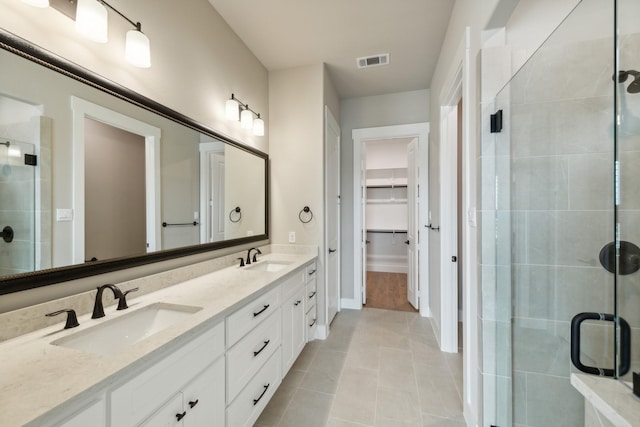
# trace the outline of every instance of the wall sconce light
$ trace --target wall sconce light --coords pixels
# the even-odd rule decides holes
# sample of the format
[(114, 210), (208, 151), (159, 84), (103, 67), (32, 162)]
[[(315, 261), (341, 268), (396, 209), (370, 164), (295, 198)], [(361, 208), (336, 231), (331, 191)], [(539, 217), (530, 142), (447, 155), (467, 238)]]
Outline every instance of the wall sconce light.
[(100, 43), (106, 43), (108, 39), (108, 8), (132, 25), (134, 29), (127, 32), (125, 47), (125, 59), (134, 66), (147, 69), (151, 66), (150, 55), (150, 42), (147, 36), (141, 32), (141, 22), (134, 22), (104, 0), (23, 0), (23, 2), (33, 6), (44, 8), (49, 6), (51, 1), (51, 7), (75, 20), (75, 30), (87, 38)]
[[(229, 121), (240, 121), (242, 128), (248, 129), (252, 129), (254, 135), (259, 136), (264, 136), (264, 122), (260, 114), (249, 108), (248, 104), (242, 102), (232, 93), (231, 98), (226, 101), (225, 116)], [(255, 115), (255, 120), (253, 117)]]

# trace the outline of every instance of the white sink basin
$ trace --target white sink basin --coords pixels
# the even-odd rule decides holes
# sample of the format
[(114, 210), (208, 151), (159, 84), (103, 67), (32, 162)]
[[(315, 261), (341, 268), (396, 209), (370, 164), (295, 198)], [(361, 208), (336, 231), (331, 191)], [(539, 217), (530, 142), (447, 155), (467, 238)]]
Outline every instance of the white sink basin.
[(130, 345), (140, 341), (168, 327), (200, 310), (202, 307), (197, 307), (163, 303), (157, 303), (136, 310), (98, 325), (52, 342), (53, 345), (71, 348), (99, 354), (112, 354)]
[(290, 262), (282, 261), (271, 261), (268, 260), (264, 261), (258, 261), (258, 262), (245, 267), (246, 268), (251, 270), (271, 272), (276, 272), (290, 265)]

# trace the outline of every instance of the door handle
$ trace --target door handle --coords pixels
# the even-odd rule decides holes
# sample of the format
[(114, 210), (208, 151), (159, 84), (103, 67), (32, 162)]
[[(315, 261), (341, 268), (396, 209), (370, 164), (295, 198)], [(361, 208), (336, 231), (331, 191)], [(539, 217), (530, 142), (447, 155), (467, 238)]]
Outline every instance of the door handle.
[(405, 244), (409, 245), (410, 244), (410, 240), (408, 240), (404, 241)]
[(457, 262), (457, 258), (456, 256), (452, 256), (451, 259), (452, 262)]
[(338, 249), (333, 249), (329, 248), (329, 250), (328, 250), (330, 254), (336, 252), (337, 250)]
[[(591, 312), (583, 312), (574, 316), (571, 322), (571, 360), (574, 366), (579, 370), (586, 373), (602, 376), (612, 377), (616, 374), (614, 369), (593, 367), (582, 364), (580, 359), (581, 337), (580, 325), (586, 320), (612, 321), (616, 320), (612, 314), (607, 314)], [(631, 330), (629, 325), (623, 318), (619, 317), (620, 331), (620, 362), (618, 375), (623, 376), (630, 370), (631, 352), (630, 344), (631, 340)]]

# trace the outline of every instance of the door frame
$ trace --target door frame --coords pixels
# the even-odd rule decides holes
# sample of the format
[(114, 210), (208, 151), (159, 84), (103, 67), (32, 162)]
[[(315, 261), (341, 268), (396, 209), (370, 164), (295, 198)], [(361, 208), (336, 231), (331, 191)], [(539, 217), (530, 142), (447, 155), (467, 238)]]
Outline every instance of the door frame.
[(211, 173), (209, 161), (209, 157), (211, 153), (220, 153), (224, 154), (225, 150), (225, 144), (220, 141), (213, 141), (209, 142), (200, 142), (199, 147), (200, 175), (200, 237), (200, 243), (210, 243), (211, 229), (211, 209), (209, 198), (211, 191)]
[(75, 264), (81, 264), (85, 262), (85, 195), (85, 130), (84, 121), (86, 117), (129, 132), (144, 137), (145, 141), (145, 168), (147, 252), (161, 250), (161, 224), (160, 217), (161, 207), (160, 178), (160, 147), (161, 129), (77, 97), (71, 96), (72, 122), (72, 135), (73, 157), (72, 163), (73, 181), (73, 192), (72, 259)]
[[(335, 254), (337, 274), (337, 312), (341, 312), (341, 232), (340, 209), (341, 211), (340, 190), (340, 161), (341, 139), (341, 129), (337, 121), (328, 106), (325, 106), (325, 130), (324, 137), (328, 138), (327, 128), (332, 127), (338, 137), (338, 163), (337, 167), (338, 177), (338, 194), (336, 218), (337, 242), (337, 251)], [(327, 151), (329, 145), (325, 139), (324, 148), (325, 163), (324, 167), (325, 171), (324, 189), (325, 209), (325, 221), (329, 221), (329, 211), (334, 206), (327, 197), (327, 186), (329, 170)], [(329, 274), (329, 255), (327, 251), (325, 265), (325, 279), (326, 283), (325, 290), (325, 314), (327, 333), (330, 327), (329, 310), (330, 299), (329, 301), (329, 285), (331, 281)], [(324, 226), (324, 233), (325, 247), (328, 252), (330, 248), (330, 237), (328, 233), (329, 226)]]
[(362, 309), (362, 275), (363, 261), (361, 255), (363, 242), (362, 235), (363, 223), (362, 225), (363, 197), (363, 185), (361, 174), (361, 159), (365, 149), (364, 145), (369, 141), (396, 138), (418, 138), (418, 159), (417, 166), (420, 171), (419, 176), (421, 207), (418, 220), (419, 246), (420, 255), (418, 264), (419, 274), (419, 293), (420, 315), (424, 317), (431, 317), (431, 312), (429, 306), (429, 254), (428, 250), (429, 234), (425, 228), (428, 223), (428, 154), (429, 122), (400, 125), (356, 129), (352, 130), (353, 146), (353, 201), (354, 217), (353, 240), (354, 247), (353, 260), (354, 265), (353, 290), (353, 299), (343, 298), (341, 304), (343, 308)]

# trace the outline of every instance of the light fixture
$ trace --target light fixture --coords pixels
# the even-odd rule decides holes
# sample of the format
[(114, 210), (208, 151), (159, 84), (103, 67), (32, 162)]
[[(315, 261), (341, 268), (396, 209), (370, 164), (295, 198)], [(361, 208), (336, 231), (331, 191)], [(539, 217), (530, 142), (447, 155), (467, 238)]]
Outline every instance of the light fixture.
[(45, 8), (49, 7), (49, 0), (22, 0), (23, 2), (32, 6), (41, 8)]
[(253, 121), (253, 134), (257, 136), (264, 136), (264, 121), (261, 119), (260, 114), (257, 114), (257, 118)]
[(101, 43), (106, 43), (108, 40), (108, 13), (106, 7), (101, 4), (98, 0), (78, 0), (77, 4), (75, 25), (76, 31), (91, 40)]
[[(234, 121), (240, 120), (241, 127), (245, 129), (252, 129), (254, 135), (259, 136), (264, 136), (264, 121), (259, 113), (257, 113), (250, 108), (249, 105), (242, 102), (232, 93), (231, 98), (226, 101), (225, 108), (225, 116), (227, 120)], [(252, 118), (255, 114), (256, 119)]]
[[(125, 54), (125, 59), (134, 66), (147, 69), (151, 66), (150, 53), (150, 40), (142, 31), (140, 22), (134, 22), (104, 0), (70, 0), (66, 1), (58, 0), (52, 0), (51, 7), (75, 20), (75, 27), (78, 32), (90, 39), (97, 42), (104, 43), (108, 42), (108, 8), (131, 24), (134, 28), (126, 33)], [(44, 8), (50, 5), (50, 0), (21, 0), (30, 5)]]

